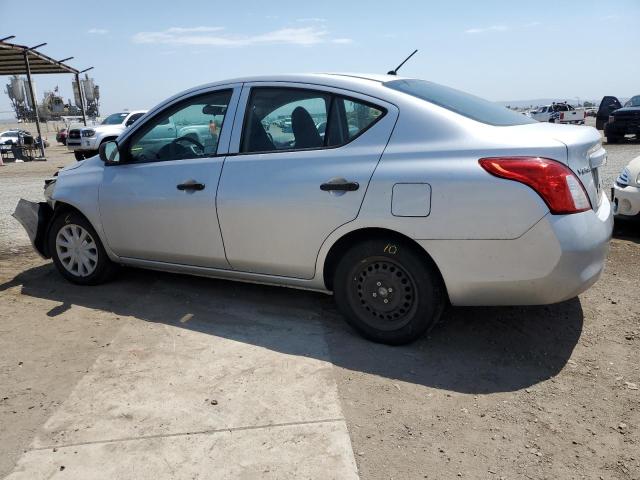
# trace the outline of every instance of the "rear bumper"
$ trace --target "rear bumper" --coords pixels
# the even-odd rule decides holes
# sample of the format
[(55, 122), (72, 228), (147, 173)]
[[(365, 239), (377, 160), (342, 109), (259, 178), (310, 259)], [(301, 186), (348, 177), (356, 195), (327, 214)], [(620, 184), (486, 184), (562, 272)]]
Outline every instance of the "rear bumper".
[(613, 217), (609, 200), (604, 195), (599, 210), (569, 215), (547, 215), (521, 237), (513, 240), (491, 240), (419, 241), (440, 269), (452, 304), (461, 306), (500, 305), (535, 305), (556, 303), (572, 298), (586, 290), (598, 280), (604, 268), (613, 226)]
[(616, 217), (635, 217), (640, 215), (640, 187), (628, 186), (621, 186), (617, 184), (614, 184), (613, 191), (613, 211)]
[(44, 258), (50, 258), (46, 243), (46, 239), (50, 222), (53, 215), (53, 211), (50, 205), (45, 202), (38, 203), (20, 199), (12, 216), (20, 222), (26, 231), (34, 248), (38, 254)]

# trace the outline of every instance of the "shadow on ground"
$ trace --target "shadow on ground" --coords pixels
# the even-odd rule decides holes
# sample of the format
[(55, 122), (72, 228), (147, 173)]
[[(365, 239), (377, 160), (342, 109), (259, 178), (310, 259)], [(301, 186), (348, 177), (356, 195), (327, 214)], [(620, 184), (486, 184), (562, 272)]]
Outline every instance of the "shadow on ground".
[(622, 220), (616, 219), (613, 232), (613, 237), (616, 238), (629, 241), (640, 244), (640, 218), (633, 220)]
[[(346, 369), (437, 388), (468, 393), (488, 393), (521, 389), (555, 376), (566, 364), (580, 336), (583, 323), (583, 311), (578, 298), (556, 305), (536, 307), (452, 308), (445, 313), (443, 321), (425, 338), (408, 346), (392, 347), (372, 343), (361, 338), (346, 325), (335, 308), (332, 297), (308, 292), (124, 268), (118, 280), (99, 287), (79, 287), (63, 281), (50, 263), (26, 271), (0, 286), (0, 291), (20, 285), (23, 295), (51, 300), (59, 303), (46, 314), (53, 318), (62, 314), (73, 305), (106, 311), (151, 322), (158, 322), (255, 345), (287, 354), (320, 357)], [(324, 336), (330, 350), (318, 347)]]

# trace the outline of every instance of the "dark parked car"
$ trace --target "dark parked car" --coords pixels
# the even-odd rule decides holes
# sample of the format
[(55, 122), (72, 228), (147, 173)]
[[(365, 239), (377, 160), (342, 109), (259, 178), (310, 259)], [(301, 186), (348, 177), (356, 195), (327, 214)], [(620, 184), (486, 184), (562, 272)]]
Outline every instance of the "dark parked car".
[(605, 96), (601, 102), (596, 119), (596, 128), (603, 130), (608, 143), (615, 143), (619, 141), (627, 134), (634, 134), (640, 139), (640, 95), (636, 95), (629, 100), (622, 106), (618, 99), (612, 96)]
[(68, 133), (68, 129), (64, 128), (64, 129), (59, 130), (56, 135), (56, 141), (61, 144), (66, 145), (67, 137)]

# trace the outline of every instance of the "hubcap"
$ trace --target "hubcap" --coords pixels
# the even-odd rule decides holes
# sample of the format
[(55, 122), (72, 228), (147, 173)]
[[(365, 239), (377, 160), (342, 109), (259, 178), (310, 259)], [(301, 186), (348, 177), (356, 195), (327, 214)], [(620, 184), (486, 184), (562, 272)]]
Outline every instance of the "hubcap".
[(89, 232), (81, 226), (74, 224), (67, 224), (58, 231), (55, 244), (58, 258), (65, 269), (75, 276), (85, 277), (90, 275), (95, 271), (98, 260), (98, 252), (96, 244)]
[(398, 263), (386, 257), (371, 257), (358, 264), (352, 272), (350, 299), (354, 308), (360, 313), (360, 317), (373, 327), (385, 330), (392, 330), (400, 328), (410, 321), (416, 305), (416, 287), (412, 276)]

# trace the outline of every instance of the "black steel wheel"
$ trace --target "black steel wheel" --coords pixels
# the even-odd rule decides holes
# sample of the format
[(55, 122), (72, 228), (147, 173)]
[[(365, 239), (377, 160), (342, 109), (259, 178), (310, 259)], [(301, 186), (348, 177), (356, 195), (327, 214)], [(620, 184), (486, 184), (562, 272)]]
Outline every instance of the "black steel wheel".
[(334, 276), (334, 293), (337, 305), (352, 326), (365, 337), (378, 342), (397, 345), (410, 342), (421, 336), (438, 321), (445, 303), (445, 294), (440, 276), (435, 266), (418, 248), (405, 242), (381, 239), (362, 242), (349, 249), (339, 262)]
[(416, 306), (416, 284), (413, 276), (398, 263), (392, 259), (384, 257), (368, 257), (354, 267), (350, 275), (352, 285), (349, 289), (349, 300), (354, 309), (364, 309), (363, 316), (371, 326), (377, 329), (388, 331), (400, 328), (409, 322)]

